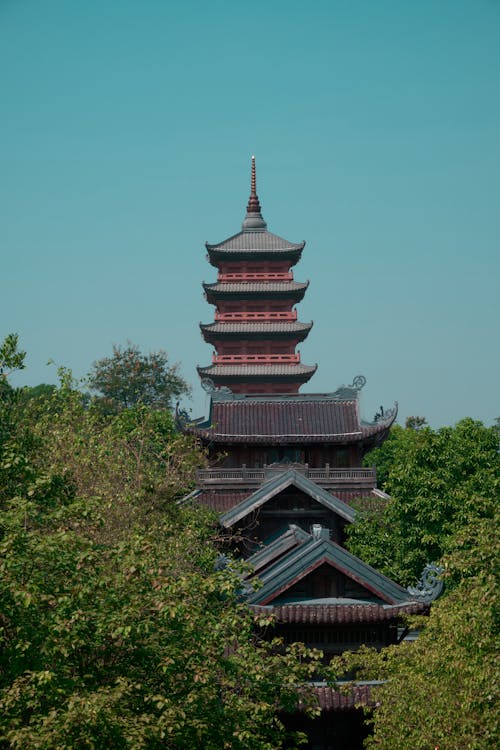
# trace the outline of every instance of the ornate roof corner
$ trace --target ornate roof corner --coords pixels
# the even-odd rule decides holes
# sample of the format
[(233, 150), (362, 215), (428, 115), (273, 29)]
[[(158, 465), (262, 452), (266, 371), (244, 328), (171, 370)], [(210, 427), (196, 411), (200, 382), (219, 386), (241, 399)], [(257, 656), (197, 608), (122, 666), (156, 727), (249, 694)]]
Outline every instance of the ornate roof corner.
[(408, 587), (407, 590), (415, 600), (430, 603), (439, 597), (443, 590), (444, 584), (441, 576), (445, 569), (435, 563), (430, 563), (425, 566), (420, 579), (416, 587)]
[(201, 379), (201, 385), (204, 391), (210, 395), (211, 395), (215, 392), (216, 388), (215, 384), (212, 379), (208, 378), (209, 377), (205, 377)]
[(398, 402), (396, 401), (393, 407), (389, 409), (385, 409), (381, 405), (378, 411), (374, 416), (372, 422), (366, 423), (372, 425), (376, 425), (380, 427), (390, 427), (395, 420), (397, 416), (398, 412)]
[(174, 416), (174, 421), (177, 428), (182, 432), (183, 432), (191, 425), (192, 421), (187, 411), (183, 409), (180, 409), (180, 403), (179, 400), (176, 404)]
[(201, 417), (194, 419), (192, 419), (186, 410), (180, 408), (180, 402), (177, 402), (174, 414), (174, 422), (178, 430), (182, 432), (194, 431), (200, 428), (205, 428), (211, 426), (212, 416), (212, 399), (210, 402), (210, 409), (209, 418)]

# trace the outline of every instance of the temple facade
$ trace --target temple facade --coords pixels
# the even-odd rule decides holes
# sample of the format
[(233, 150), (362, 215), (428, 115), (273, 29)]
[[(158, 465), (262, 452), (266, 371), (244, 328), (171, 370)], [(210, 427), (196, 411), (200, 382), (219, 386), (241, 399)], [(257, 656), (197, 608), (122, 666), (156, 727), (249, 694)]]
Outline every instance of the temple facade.
[[(179, 426), (199, 438), (208, 451), (209, 467), (198, 472), (198, 488), (185, 499), (214, 508), (223, 527), (233, 532), (234, 552), (252, 564), (250, 578), (258, 577), (262, 583), (249, 597), (250, 607), (273, 614), (275, 624), (266, 635), (279, 635), (288, 643), (298, 641), (323, 650), (325, 658), (365, 644), (380, 648), (405, 638), (404, 615), (428, 612), (431, 595), (427, 590), (409, 592), (352, 554), (345, 548), (346, 528), (355, 521), (359, 507), (378, 507), (389, 498), (377, 488), (375, 468), (363, 466), (364, 454), (384, 440), (397, 415), (397, 405), (367, 422), (360, 414), (360, 392), (366, 380), (361, 376), (329, 393), (299, 393), (299, 387), (314, 374), (316, 367), (303, 365), (295, 348), (309, 333), (312, 323), (299, 323), (294, 305), (302, 298), (308, 284), (294, 281), (291, 269), (300, 258), (305, 243), (293, 244), (267, 231), (256, 190), (255, 161), (252, 156), (250, 196), (241, 232), (218, 244), (207, 244), (209, 262), (219, 270), (216, 283), (204, 285), (207, 301), (216, 307), (214, 323), (200, 325), (203, 338), (216, 349), (210, 366), (197, 368), (204, 388), (211, 395), (209, 416), (193, 421), (183, 412), (176, 413)], [(361, 747), (366, 732), (358, 705), (370, 702), (370, 685), (358, 684), (347, 695), (319, 682), (315, 687), (322, 714), (314, 722), (299, 714), (285, 718), (289, 726), (307, 730), (310, 750), (354, 750)]]

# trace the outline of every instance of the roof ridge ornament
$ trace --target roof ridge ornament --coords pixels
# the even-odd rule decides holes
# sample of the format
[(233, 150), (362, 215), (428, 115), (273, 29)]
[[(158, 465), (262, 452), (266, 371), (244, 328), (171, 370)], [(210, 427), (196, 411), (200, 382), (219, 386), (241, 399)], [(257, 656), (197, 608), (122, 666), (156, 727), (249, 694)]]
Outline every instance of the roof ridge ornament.
[(260, 202), (256, 190), (256, 173), (255, 156), (252, 154), (251, 161), (251, 186), (250, 195), (247, 206), (247, 212), (244, 220), (242, 226), (243, 231), (262, 231), (266, 229), (267, 225), (262, 216)]
[(331, 395), (335, 398), (342, 400), (357, 400), (359, 396), (359, 393), (366, 384), (366, 377), (362, 375), (358, 375), (353, 378), (353, 382), (349, 385), (342, 385)]
[(411, 596), (417, 600), (429, 603), (439, 597), (442, 592), (444, 587), (444, 583), (441, 576), (444, 571), (443, 567), (435, 563), (430, 563), (425, 565), (420, 579), (415, 587), (408, 587), (407, 590)]

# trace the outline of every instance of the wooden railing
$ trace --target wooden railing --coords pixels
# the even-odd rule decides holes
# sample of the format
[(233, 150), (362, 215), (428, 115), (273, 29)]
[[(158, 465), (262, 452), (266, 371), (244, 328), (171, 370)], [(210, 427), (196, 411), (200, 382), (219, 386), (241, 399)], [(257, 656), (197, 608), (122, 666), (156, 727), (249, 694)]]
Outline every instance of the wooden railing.
[(231, 312), (215, 312), (215, 321), (230, 321), (234, 322), (257, 321), (265, 322), (282, 321), (297, 321), (297, 313), (296, 309), (291, 311), (267, 311), (249, 312), (245, 311)]
[(234, 272), (230, 273), (226, 272), (220, 272), (217, 278), (219, 282), (230, 282), (273, 281), (289, 281), (293, 280), (293, 272)]
[(244, 465), (240, 468), (228, 468), (206, 469), (197, 471), (197, 481), (200, 486), (226, 485), (257, 486), (270, 479), (289, 470), (293, 469), (318, 484), (341, 488), (348, 486), (355, 488), (366, 487), (371, 488), (375, 486), (376, 480), (376, 472), (375, 467), (361, 468), (333, 468), (328, 465), (322, 468), (309, 468), (307, 464), (283, 464), (275, 466), (267, 466), (263, 468), (248, 468)]
[(212, 354), (212, 360), (213, 364), (264, 364), (287, 363), (287, 364), (300, 363), (300, 353), (294, 354), (232, 354), (220, 355)]

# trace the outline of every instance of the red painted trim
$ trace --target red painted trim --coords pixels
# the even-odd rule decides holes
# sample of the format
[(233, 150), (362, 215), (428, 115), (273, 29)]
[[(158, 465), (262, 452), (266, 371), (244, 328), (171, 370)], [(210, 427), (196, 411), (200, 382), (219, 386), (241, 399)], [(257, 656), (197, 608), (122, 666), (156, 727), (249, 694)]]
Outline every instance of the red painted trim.
[(294, 354), (223, 354), (219, 355), (213, 354), (212, 359), (213, 364), (244, 364), (257, 363), (262, 364), (285, 363), (292, 363), (290, 364), (300, 363), (300, 353)]
[(289, 281), (293, 280), (293, 276), (292, 272), (220, 272), (217, 278), (218, 282), (259, 281), (271, 281), (282, 280)]
[(249, 312), (245, 311), (239, 312), (215, 312), (215, 321), (258, 321), (263, 322), (267, 321), (271, 322), (276, 320), (293, 321), (297, 321), (297, 313), (296, 309), (291, 311), (281, 311), (273, 312), (269, 311)]

